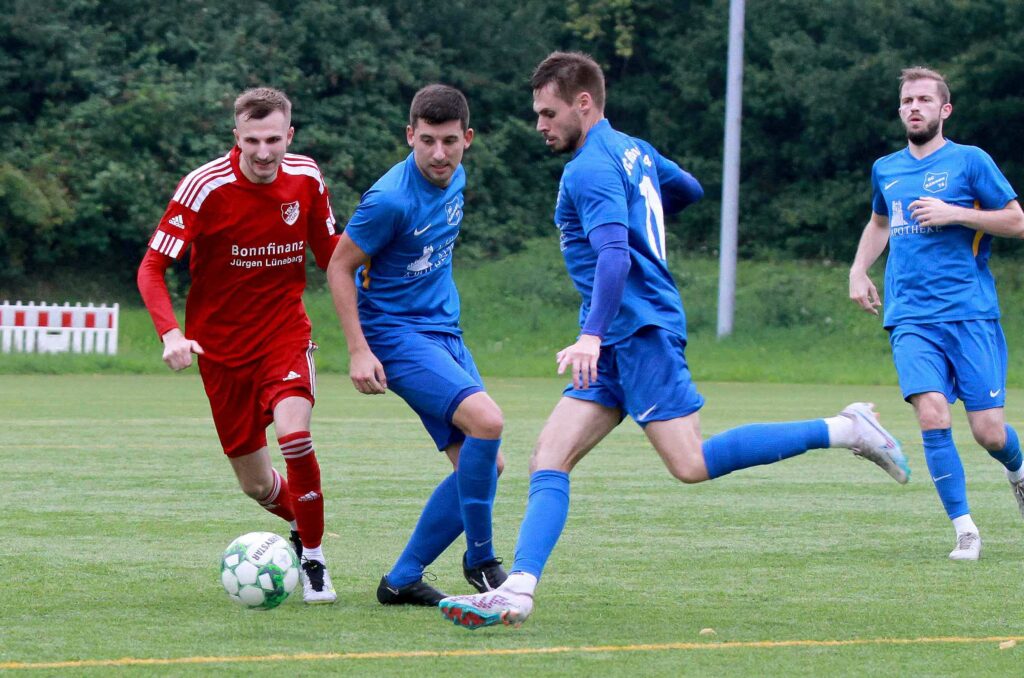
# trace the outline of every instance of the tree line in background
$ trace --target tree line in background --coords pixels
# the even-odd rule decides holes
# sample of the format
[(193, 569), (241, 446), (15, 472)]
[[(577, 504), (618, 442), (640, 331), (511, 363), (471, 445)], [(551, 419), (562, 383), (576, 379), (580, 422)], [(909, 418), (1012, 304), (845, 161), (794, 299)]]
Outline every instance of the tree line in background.
[[(5, 0), (0, 15), (0, 123), (7, 153), (0, 160), (0, 291), (15, 292), (36, 280), (99, 279), (122, 290), (129, 287), (149, 236), (181, 176), (231, 147), (231, 103), (239, 90), (262, 84), (284, 88), (295, 102), (293, 151), (316, 157), (328, 179), (338, 220), (343, 221), (372, 182), (408, 152), (403, 135), (409, 101), (419, 86), (441, 80), (467, 93), (477, 137), (467, 157), (467, 215), (459, 260), (500, 257), (532, 238), (553, 234), (551, 215), (562, 159), (551, 156), (534, 131), (528, 78), (534, 66), (552, 49), (581, 49), (606, 67), (609, 95), (606, 113), (616, 128), (647, 139), (703, 182), (708, 198), (671, 227), (674, 251), (714, 251), (718, 234), (728, 15), (728, 0), (493, 0), (483, 6), (467, 0), (432, 3), (411, 1), (167, 0), (158, 4), (121, 0)], [(1016, 188), (1024, 185), (1024, 4), (1008, 0), (747, 0), (740, 241), (744, 256), (848, 259), (870, 210), (870, 163), (904, 144), (896, 112), (899, 69), (924, 63), (946, 73), (953, 91), (954, 112), (946, 136), (988, 149)]]

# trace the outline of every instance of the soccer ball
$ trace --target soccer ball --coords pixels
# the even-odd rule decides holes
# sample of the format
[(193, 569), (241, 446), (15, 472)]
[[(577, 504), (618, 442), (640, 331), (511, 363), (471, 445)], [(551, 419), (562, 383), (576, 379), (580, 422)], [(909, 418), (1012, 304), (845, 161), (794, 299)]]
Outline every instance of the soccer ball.
[(268, 532), (253, 532), (241, 536), (231, 542), (224, 552), (221, 563), (221, 582), (232, 600), (250, 609), (269, 610), (281, 604), (295, 588), (299, 579), (299, 564), (295, 551), (287, 540), (276, 534)]

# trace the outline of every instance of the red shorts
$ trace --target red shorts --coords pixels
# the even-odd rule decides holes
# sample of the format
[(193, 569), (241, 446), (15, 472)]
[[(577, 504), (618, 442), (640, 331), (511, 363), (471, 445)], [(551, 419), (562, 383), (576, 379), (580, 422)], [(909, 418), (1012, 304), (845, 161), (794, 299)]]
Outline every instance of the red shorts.
[(311, 340), (272, 351), (258, 360), (236, 367), (228, 367), (199, 357), (199, 368), (211, 408), (216, 429), (225, 454), (229, 457), (239, 457), (254, 452), (267, 445), (266, 428), (273, 420), (273, 408), (284, 398), (294, 396), (306, 398), (312, 405), (315, 401), (316, 376), (313, 353), (318, 347)]

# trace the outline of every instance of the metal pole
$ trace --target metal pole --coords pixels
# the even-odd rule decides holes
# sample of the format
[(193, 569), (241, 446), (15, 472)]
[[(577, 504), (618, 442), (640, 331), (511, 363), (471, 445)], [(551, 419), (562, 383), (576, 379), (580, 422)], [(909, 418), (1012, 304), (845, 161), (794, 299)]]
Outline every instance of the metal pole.
[(733, 327), (738, 233), (738, 214), (743, 63), (744, 16), (745, 0), (730, 0), (730, 6), (725, 128), (720, 248), (720, 268), (717, 336), (721, 338), (731, 334)]

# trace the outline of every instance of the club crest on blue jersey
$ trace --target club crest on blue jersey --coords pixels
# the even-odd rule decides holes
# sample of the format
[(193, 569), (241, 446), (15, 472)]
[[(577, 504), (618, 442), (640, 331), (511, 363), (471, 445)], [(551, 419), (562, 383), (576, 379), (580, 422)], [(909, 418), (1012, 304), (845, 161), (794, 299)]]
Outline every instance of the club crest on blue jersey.
[(445, 204), (447, 223), (452, 226), (457, 226), (461, 223), (463, 215), (463, 201), (461, 195), (455, 197), (450, 201)]
[(299, 217), (300, 211), (300, 205), (299, 201), (281, 204), (281, 211), (282, 217), (286, 224), (290, 226), (295, 224)]
[(946, 189), (948, 184), (948, 172), (929, 172), (925, 174), (923, 185), (923, 189), (931, 193), (937, 193)]

